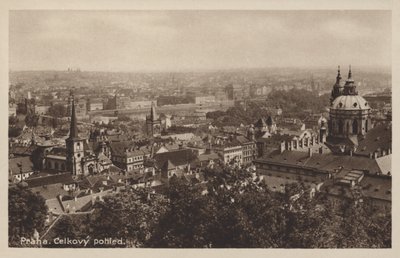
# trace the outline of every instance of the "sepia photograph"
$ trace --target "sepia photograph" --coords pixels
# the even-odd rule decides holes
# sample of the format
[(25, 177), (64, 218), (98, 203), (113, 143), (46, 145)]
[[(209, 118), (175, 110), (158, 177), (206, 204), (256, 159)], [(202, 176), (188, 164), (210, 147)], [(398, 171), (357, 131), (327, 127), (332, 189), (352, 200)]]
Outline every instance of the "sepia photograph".
[(360, 249), (392, 249), (392, 10), (386, 10), (116, 10), (8, 10), (8, 71), (8, 122), (8, 146), (3, 147), (8, 156), (8, 247), (13, 249), (26, 248), (193, 248)]

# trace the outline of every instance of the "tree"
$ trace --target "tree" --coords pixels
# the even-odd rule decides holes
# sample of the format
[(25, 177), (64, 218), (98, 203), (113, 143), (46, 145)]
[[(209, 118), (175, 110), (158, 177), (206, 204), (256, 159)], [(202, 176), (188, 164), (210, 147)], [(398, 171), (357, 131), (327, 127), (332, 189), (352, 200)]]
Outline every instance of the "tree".
[[(77, 226), (73, 221), (70, 216), (66, 215), (68, 216), (62, 216), (53, 227), (51, 230), (52, 230), (52, 235), (61, 239), (66, 238), (72, 239), (76, 239), (79, 238), (80, 233), (79, 229), (80, 230)], [(49, 243), (51, 243), (45, 247), (49, 247), (64, 248), (69, 248), (74, 247), (69, 244), (54, 244), (50, 239)]]
[[(324, 192), (319, 192), (312, 199), (305, 185), (298, 183), (285, 185), (283, 192), (270, 192), (260, 177), (248, 170), (223, 166), (218, 166), (212, 169), (206, 168), (202, 171), (206, 182), (196, 183), (185, 177), (172, 177), (168, 183), (168, 188), (164, 196), (153, 193), (151, 189), (128, 189), (115, 195), (105, 198), (104, 202), (98, 202), (95, 206), (95, 211), (89, 225), (91, 238), (109, 237), (126, 239), (124, 246), (163, 248), (200, 248), (204, 247), (223, 248), (362, 248), (370, 247), (386, 248), (391, 246), (391, 213), (383, 213), (366, 198), (362, 196), (362, 192), (356, 187), (348, 190), (347, 194), (334, 201), (331, 196)], [(66, 227), (65, 231), (71, 230)]]
[(211, 220), (212, 215), (207, 204), (207, 198), (201, 195), (197, 188), (184, 179), (174, 177), (170, 182), (170, 184), (167, 195), (169, 200), (169, 204), (165, 212), (160, 218), (159, 222), (152, 233), (151, 238), (147, 241), (146, 246), (150, 247), (175, 248), (199, 248), (207, 246), (209, 242), (206, 238), (207, 223)]
[(14, 127), (18, 125), (18, 121), (19, 121), (17, 116), (9, 116), (9, 126)]
[(25, 118), (25, 124), (29, 127), (36, 127), (38, 124), (39, 116), (36, 114), (32, 113), (28, 113)]
[(16, 247), (21, 246), (21, 237), (32, 238), (34, 231), (41, 232), (44, 228), (47, 211), (47, 207), (44, 198), (37, 194), (32, 193), (23, 183), (16, 186), (9, 187), (9, 197), (8, 201), (9, 217), (9, 246)]
[(22, 129), (17, 127), (10, 127), (9, 130), (9, 137), (17, 137), (22, 133)]
[(158, 218), (165, 210), (165, 199), (157, 195), (152, 194), (148, 189), (136, 189), (130, 188), (113, 196), (106, 197), (103, 202), (96, 203), (95, 210), (90, 223), (90, 234), (91, 238), (122, 238), (127, 241), (121, 246), (109, 246), (112, 247), (141, 247), (149, 237), (153, 229), (154, 225), (158, 223)]
[(51, 116), (58, 118), (66, 117), (68, 112), (66, 107), (64, 105), (60, 104), (55, 104), (51, 106), (48, 111), (48, 114)]

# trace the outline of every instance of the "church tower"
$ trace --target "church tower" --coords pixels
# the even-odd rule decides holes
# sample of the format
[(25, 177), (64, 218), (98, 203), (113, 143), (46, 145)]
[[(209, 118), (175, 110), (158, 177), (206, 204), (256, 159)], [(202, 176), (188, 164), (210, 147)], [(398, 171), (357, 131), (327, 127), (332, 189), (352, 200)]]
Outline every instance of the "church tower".
[(331, 92), (331, 96), (330, 100), (331, 104), (332, 104), (334, 100), (338, 97), (342, 95), (343, 91), (343, 86), (341, 84), (341, 80), (342, 78), (340, 72), (340, 66), (338, 66), (338, 71), (336, 79), (336, 83), (335, 83)]
[(66, 140), (66, 149), (67, 155), (66, 159), (67, 171), (71, 171), (73, 175), (79, 175), (83, 173), (82, 164), (81, 162), (84, 156), (84, 139), (80, 138), (78, 134), (77, 120), (75, 110), (74, 96), (71, 91), (71, 114), (70, 131), (69, 136)]
[(349, 66), (349, 71), (348, 78), (345, 83), (343, 91), (343, 95), (358, 95), (354, 81), (352, 77), (351, 66)]
[(157, 118), (156, 113), (156, 109), (154, 103), (155, 102), (152, 102), (151, 111), (150, 110), (150, 115), (146, 116), (146, 132), (149, 137), (154, 137), (161, 136), (161, 120)]
[(336, 97), (331, 104), (330, 110), (329, 131), (329, 142), (344, 145), (351, 147), (358, 145), (358, 137), (365, 135), (371, 127), (370, 114), (371, 109), (367, 101), (363, 97), (359, 96), (352, 76), (351, 67), (350, 65), (348, 77), (343, 88), (341, 95)]

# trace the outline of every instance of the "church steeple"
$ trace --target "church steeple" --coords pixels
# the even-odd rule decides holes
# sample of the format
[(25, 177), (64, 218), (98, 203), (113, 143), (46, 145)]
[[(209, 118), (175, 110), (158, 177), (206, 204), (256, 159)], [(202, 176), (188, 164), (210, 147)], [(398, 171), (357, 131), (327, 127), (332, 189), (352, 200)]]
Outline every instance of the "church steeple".
[(338, 66), (336, 81), (333, 87), (331, 94), (331, 99), (330, 97), (331, 105), (333, 102), (337, 97), (342, 95), (343, 91), (343, 86), (341, 84), (341, 79), (342, 79), (340, 71), (340, 66)]
[(351, 65), (349, 65), (349, 71), (348, 76), (348, 80), (352, 80), (352, 74), (351, 69)]
[(343, 94), (346, 95), (358, 95), (358, 93), (356, 89), (356, 86), (352, 77), (351, 65), (350, 64), (349, 69), (348, 78), (345, 83), (344, 88)]
[(77, 138), (78, 136), (77, 120), (75, 110), (74, 95), (72, 91), (71, 92), (70, 96), (71, 100), (71, 116), (70, 131), (69, 138)]
[(336, 79), (336, 85), (340, 85), (340, 82), (342, 78), (340, 72), (340, 66), (338, 66), (338, 71)]
[(146, 127), (147, 135), (152, 137), (157, 136), (159, 136), (161, 133), (161, 122), (159, 118), (157, 118), (155, 104), (156, 103), (152, 102), (150, 113), (150, 115), (147, 115), (146, 118)]
[(156, 111), (154, 102), (152, 102), (151, 109), (150, 119), (153, 121), (157, 119), (156, 116)]

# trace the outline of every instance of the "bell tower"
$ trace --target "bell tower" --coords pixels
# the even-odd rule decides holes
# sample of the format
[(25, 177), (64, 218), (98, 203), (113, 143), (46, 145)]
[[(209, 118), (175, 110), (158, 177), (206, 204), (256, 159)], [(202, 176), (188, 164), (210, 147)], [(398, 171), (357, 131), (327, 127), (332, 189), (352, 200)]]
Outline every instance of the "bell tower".
[(150, 115), (146, 116), (146, 132), (148, 136), (152, 137), (156, 137), (161, 135), (161, 120), (157, 118), (155, 104), (154, 106), (154, 102), (152, 102), (151, 110)]
[(66, 149), (67, 153), (66, 162), (67, 170), (72, 172), (73, 175), (78, 175), (83, 174), (83, 170), (81, 162), (84, 156), (84, 139), (80, 138), (78, 134), (77, 120), (75, 111), (74, 96), (72, 90), (70, 95), (71, 103), (71, 114), (70, 131), (69, 136), (66, 140)]

